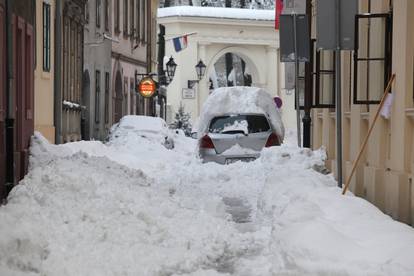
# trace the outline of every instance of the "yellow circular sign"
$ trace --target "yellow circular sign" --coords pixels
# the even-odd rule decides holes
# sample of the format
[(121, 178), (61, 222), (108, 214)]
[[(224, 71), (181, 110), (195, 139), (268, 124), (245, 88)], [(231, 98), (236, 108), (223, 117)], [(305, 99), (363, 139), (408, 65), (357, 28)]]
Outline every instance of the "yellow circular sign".
[(156, 85), (155, 81), (152, 78), (148, 77), (144, 77), (140, 82), (138, 86), (138, 91), (143, 97), (148, 98), (152, 97), (155, 94), (156, 90)]

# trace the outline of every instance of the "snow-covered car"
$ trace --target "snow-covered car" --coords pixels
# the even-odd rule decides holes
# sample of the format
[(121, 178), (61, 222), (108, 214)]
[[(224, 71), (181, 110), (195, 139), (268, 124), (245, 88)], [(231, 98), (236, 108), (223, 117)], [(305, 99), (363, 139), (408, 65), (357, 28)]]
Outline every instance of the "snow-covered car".
[(133, 115), (127, 115), (122, 118), (119, 123), (115, 124), (111, 129), (109, 136), (109, 141), (114, 140), (121, 137), (124, 137), (132, 133), (145, 140), (152, 143), (157, 143), (162, 144), (165, 148), (170, 149), (174, 148), (174, 141), (173, 137), (174, 135), (166, 123), (162, 118), (156, 117), (143, 116)]
[(278, 146), (283, 142), (284, 136), (284, 127), (277, 107), (274, 102), (272, 97), (264, 90), (260, 88), (250, 87), (224, 87), (215, 90), (208, 98), (203, 107), (200, 118), (198, 133), (198, 153), (203, 162), (208, 162), (212, 161), (222, 164), (227, 164), (239, 161), (252, 161), (259, 157), (261, 150), (265, 147)]

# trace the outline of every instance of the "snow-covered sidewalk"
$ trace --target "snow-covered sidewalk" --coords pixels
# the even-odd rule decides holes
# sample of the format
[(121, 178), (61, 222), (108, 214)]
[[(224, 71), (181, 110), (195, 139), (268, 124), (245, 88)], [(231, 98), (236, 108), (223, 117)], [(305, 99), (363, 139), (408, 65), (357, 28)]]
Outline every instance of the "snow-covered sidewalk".
[(135, 135), (126, 135), (103, 144), (99, 142), (80, 142), (57, 146), (49, 144), (43, 137), (37, 134), (32, 143), (31, 169), (25, 179), (10, 193), (8, 205), (0, 207), (0, 275), (138, 275), (142, 276), (193, 275), (205, 276), (222, 275), (257, 276), (284, 275), (414, 275), (414, 230), (410, 227), (392, 220), (366, 201), (351, 195), (342, 196), (332, 176), (319, 174), (312, 167), (323, 164), (324, 152), (301, 149), (289, 144), (264, 150), (260, 159), (249, 163), (235, 163), (230, 165), (202, 164), (195, 156), (195, 140), (181, 136), (175, 137), (175, 148), (170, 150)]

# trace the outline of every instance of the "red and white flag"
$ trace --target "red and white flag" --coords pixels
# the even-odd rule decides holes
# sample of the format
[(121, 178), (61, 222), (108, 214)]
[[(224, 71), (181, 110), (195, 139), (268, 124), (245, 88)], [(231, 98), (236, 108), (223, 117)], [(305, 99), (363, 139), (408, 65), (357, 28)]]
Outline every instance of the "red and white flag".
[(276, 0), (275, 7), (275, 29), (279, 29), (280, 25), (280, 15), (282, 14), (283, 8), (283, 0)]

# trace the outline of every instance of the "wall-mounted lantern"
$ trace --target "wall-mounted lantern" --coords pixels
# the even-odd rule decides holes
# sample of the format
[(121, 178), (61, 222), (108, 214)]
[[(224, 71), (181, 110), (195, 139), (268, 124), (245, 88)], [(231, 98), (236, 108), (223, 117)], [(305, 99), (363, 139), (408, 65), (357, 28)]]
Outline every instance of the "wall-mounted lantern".
[(174, 60), (172, 56), (171, 56), (169, 60), (166, 64), (167, 70), (167, 75), (170, 81), (172, 80), (175, 74), (176, 69), (177, 65)]
[(206, 69), (206, 66), (201, 59), (200, 60), (195, 67), (198, 79), (199, 80), (188, 80), (188, 88), (193, 88), (196, 83), (197, 83), (204, 77)]

